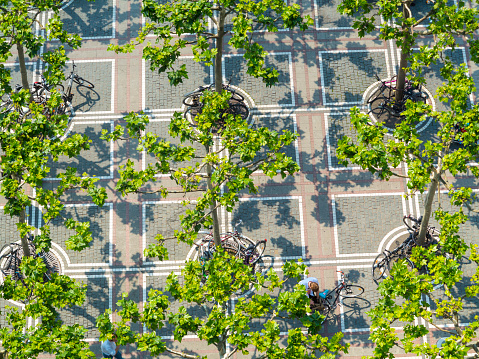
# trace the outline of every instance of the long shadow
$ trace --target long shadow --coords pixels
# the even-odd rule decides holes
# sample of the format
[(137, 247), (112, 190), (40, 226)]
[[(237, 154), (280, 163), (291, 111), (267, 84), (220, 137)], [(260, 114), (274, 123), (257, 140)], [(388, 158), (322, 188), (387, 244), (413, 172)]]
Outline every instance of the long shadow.
[(86, 0), (75, 0), (67, 6), (60, 12), (60, 16), (64, 24), (64, 29), (71, 33), (76, 33), (83, 37), (112, 36), (113, 22), (113, 0), (97, 0), (93, 2), (90, 2)]

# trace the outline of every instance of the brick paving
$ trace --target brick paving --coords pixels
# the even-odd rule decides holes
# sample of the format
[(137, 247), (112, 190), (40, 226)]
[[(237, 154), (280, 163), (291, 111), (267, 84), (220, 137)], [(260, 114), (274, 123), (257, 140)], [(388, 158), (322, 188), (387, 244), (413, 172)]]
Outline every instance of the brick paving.
[[(354, 137), (347, 109), (361, 102), (363, 92), (375, 81), (374, 74), (384, 78), (394, 74), (398, 65), (398, 53), (394, 43), (381, 41), (373, 34), (361, 39), (351, 27), (353, 21), (335, 12), (340, 0), (295, 0), (316, 22), (307, 32), (283, 31), (276, 34), (261, 32), (254, 37), (269, 53), (265, 63), (276, 66), (280, 74), (279, 84), (269, 89), (260, 80), (248, 76), (243, 57), (227, 45), (223, 71), (224, 78), (247, 92), (255, 102), (256, 123), (280, 131), (284, 129), (295, 130), (299, 135), (298, 141), (284, 150), (301, 165), (301, 171), (293, 177), (269, 179), (259, 172), (253, 176), (260, 189), (255, 197), (244, 193), (232, 213), (220, 210), (222, 228), (227, 231), (239, 219), (244, 220), (239, 230), (252, 239), (268, 238), (266, 253), (276, 269), (284, 258), (303, 258), (310, 268), (311, 275), (318, 277), (321, 288), (334, 288), (338, 270), (346, 271), (352, 281), (367, 289), (361, 298), (347, 301), (325, 325), (323, 332), (327, 336), (342, 330), (351, 348), (347, 358), (358, 358), (372, 353), (372, 343), (368, 340), (370, 320), (366, 313), (377, 303), (379, 297), (370, 273), (370, 266), (378, 252), (404, 236), (401, 218), (404, 213), (419, 216), (423, 195), (405, 200), (406, 183), (401, 178), (382, 183), (377, 177), (357, 168), (340, 166), (336, 156), (337, 143), (344, 134)], [(190, 253), (188, 245), (168, 241), (170, 259), (162, 263), (143, 256), (143, 249), (154, 240), (155, 234), (167, 235), (179, 227), (178, 217), (184, 210), (179, 203), (184, 197), (161, 198), (154, 195), (130, 195), (123, 198), (115, 189), (119, 168), (131, 158), (138, 170), (155, 161), (153, 157), (137, 152), (137, 141), (129, 140), (111, 144), (98, 139), (101, 130), (124, 123), (121, 119), (127, 112), (143, 110), (154, 115), (147, 129), (177, 145), (178, 141), (167, 134), (169, 115), (181, 107), (181, 96), (201, 85), (213, 82), (212, 69), (194, 62), (190, 51), (183, 52), (180, 64), (186, 63), (190, 78), (176, 88), (169, 86), (166, 75), (153, 72), (141, 57), (141, 49), (126, 55), (106, 51), (107, 44), (124, 44), (133, 39), (142, 23), (139, 3), (126, 0), (75, 0), (66, 4), (60, 16), (68, 29), (85, 37), (83, 47), (77, 51), (67, 51), (79, 75), (95, 84), (94, 90), (73, 86), (75, 116), (69, 133), (87, 134), (92, 141), (90, 149), (75, 159), (64, 158), (52, 166), (52, 177), (71, 166), (98, 178), (109, 194), (108, 204), (102, 208), (96, 207), (80, 194), (68, 194), (64, 216), (91, 221), (93, 237), (90, 247), (79, 253), (66, 249), (65, 241), (69, 234), (59, 218), (51, 222), (53, 251), (61, 260), (63, 272), (87, 284), (89, 297), (83, 307), (62, 311), (61, 316), (67, 323), (76, 322), (86, 326), (92, 349), (99, 355), (98, 332), (95, 328), (95, 318), (107, 308), (118, 309), (115, 304), (124, 291), (141, 304), (150, 288), (163, 290), (168, 272), (177, 271)], [(479, 82), (479, 69), (471, 62), (468, 47), (459, 39), (459, 49), (446, 52), (457, 65), (466, 61), (472, 77)], [(212, 358), (216, 349), (191, 337), (180, 343), (171, 343), (172, 348), (193, 350)], [(16, 240), (15, 221), (1, 214), (0, 244)], [(478, 215), (473, 214), (460, 233), (469, 241), (479, 243)], [(439, 63), (425, 71), (427, 88), (434, 94), (441, 81)], [(37, 79), (44, 66), (37, 61), (31, 61), (27, 67), (32, 79)], [(421, 137), (433, 140), (437, 124), (431, 122), (421, 133)], [(449, 181), (479, 188), (471, 176), (462, 176)], [(471, 301), (465, 310), (464, 323), (472, 319), (478, 302)], [(123, 349), (124, 358), (148, 358), (131, 347)], [(12, 84), (20, 83), (19, 68), (12, 59)], [(29, 211), (31, 223), (37, 225), (42, 222), (37, 208)], [(150, 189), (163, 185), (172, 187), (172, 181), (160, 176)], [(434, 344), (439, 337), (434, 330), (424, 340)], [(161, 329), (161, 335), (171, 337), (171, 326)], [(56, 41), (44, 45), (44, 52), (59, 45)], [(59, 182), (50, 179), (44, 186), (52, 189)], [(235, 358), (256, 357), (253, 350), (249, 355), (236, 354)], [(471, 274), (471, 263), (463, 262), (467, 275)], [(282, 330), (298, 324), (286, 322), (281, 324)], [(201, 314), (201, 308), (190, 307), (188, 311)], [(424, 12), (420, 0), (414, 12)], [(252, 325), (253, 331), (262, 328), (259, 321)], [(443, 196), (441, 206), (448, 208), (447, 199)], [(12, 303), (0, 302), (1, 310)], [(295, 283), (288, 283), (283, 290), (289, 290)], [(432, 43), (428, 38), (420, 45)], [(403, 173), (404, 165), (396, 169)], [(69, 62), (66, 73), (72, 68)]]

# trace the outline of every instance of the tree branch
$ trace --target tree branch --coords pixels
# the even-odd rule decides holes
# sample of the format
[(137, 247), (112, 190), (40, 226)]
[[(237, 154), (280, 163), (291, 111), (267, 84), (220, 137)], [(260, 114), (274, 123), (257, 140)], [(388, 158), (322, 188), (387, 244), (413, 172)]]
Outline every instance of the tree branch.
[(415, 27), (422, 23), (424, 21), (432, 15), (435, 11), (433, 8), (430, 12), (425, 15), (415, 23), (414, 22), (413, 27)]
[(426, 321), (437, 329), (444, 332), (448, 333), (452, 335), (455, 335), (456, 333), (452, 331), (444, 329), (445, 328), (441, 328), (436, 325), (432, 322), (430, 321)]
[(237, 352), (238, 348), (237, 346), (236, 348), (227, 355), (224, 359), (228, 359)]
[(177, 355), (183, 358), (194, 359), (201, 359), (201, 357), (199, 356), (192, 355), (170, 349), (166, 348), (165, 350), (170, 353), (173, 354)]

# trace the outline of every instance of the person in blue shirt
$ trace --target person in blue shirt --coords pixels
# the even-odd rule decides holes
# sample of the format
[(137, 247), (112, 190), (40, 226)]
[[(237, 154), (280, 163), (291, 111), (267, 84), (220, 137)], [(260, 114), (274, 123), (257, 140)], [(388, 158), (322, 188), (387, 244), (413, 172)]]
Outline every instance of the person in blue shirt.
[(310, 305), (311, 309), (321, 303), (320, 301), (319, 294), (319, 283), (317, 278), (312, 277), (308, 277), (299, 282), (299, 284), (304, 286), (305, 288), (306, 294), (310, 299)]
[(108, 339), (101, 343), (101, 349), (103, 356), (103, 358), (110, 358), (123, 359), (120, 351), (119, 350), (119, 346), (116, 344), (117, 340), (116, 334), (113, 334), (113, 337), (111, 341), (109, 340)]

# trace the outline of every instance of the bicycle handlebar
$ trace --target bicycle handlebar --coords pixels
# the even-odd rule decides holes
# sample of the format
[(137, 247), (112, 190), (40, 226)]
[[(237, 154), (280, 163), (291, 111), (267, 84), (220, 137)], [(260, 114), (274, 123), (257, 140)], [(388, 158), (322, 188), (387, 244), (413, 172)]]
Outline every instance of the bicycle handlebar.
[[(423, 216), (421, 216), (417, 219), (410, 214), (408, 215), (403, 217), (403, 222), (409, 229), (414, 231), (416, 226), (421, 224)], [(406, 219), (408, 219), (416, 223), (412, 228), (406, 221)]]

